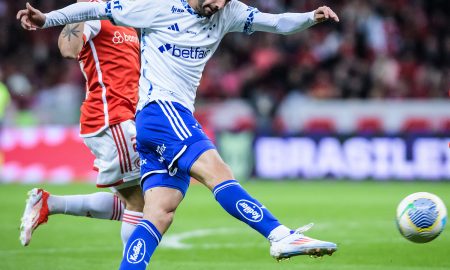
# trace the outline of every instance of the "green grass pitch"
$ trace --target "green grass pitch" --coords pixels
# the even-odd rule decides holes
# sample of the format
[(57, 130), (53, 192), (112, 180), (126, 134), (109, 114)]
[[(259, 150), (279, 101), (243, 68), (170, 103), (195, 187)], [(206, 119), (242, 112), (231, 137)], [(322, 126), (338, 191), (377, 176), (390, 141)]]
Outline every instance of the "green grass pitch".
[[(163, 239), (164, 243), (158, 248), (151, 261), (149, 269), (162, 270), (274, 270), (300, 269), (317, 270), (321, 269), (344, 270), (450, 270), (450, 228), (446, 228), (438, 238), (428, 244), (415, 244), (403, 239), (397, 231), (394, 218), (397, 205), (404, 196), (417, 191), (428, 191), (438, 195), (450, 207), (450, 183), (404, 182), (358, 182), (334, 181), (261, 182), (251, 181), (244, 184), (248, 191), (266, 205), (284, 224), (293, 228), (312, 222), (316, 224), (307, 235), (338, 243), (339, 249), (333, 256), (317, 259), (301, 256), (279, 263), (270, 257), (268, 242), (245, 225), (228, 216), (215, 201), (210, 192), (200, 185), (192, 185), (185, 199), (177, 212), (174, 223)], [(59, 215), (50, 217), (49, 222), (37, 230), (30, 245), (25, 248), (20, 245), (18, 238), (19, 220), (23, 210), (26, 193), (31, 187), (26, 185), (0, 185), (1, 214), (0, 223), (0, 269), (30, 269), (34, 270), (65, 269), (117, 269), (121, 258), (120, 222), (109, 221)], [(43, 185), (54, 194), (72, 194), (99, 191), (89, 184), (73, 184), (69, 185)]]

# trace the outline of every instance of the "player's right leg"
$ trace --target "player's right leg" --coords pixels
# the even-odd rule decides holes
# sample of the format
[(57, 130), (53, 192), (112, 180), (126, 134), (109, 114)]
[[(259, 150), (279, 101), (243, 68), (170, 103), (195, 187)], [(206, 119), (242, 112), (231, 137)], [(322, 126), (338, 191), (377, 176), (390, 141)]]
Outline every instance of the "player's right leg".
[[(116, 193), (119, 197), (126, 205), (124, 211), (122, 219), (121, 233), (121, 237), (124, 248), (129, 238), (135, 229), (137, 224), (140, 222), (143, 217), (144, 200), (141, 187), (137, 185), (121, 188), (120, 186), (115, 189), (117, 189)], [(138, 183), (138, 181), (135, 182)]]
[(53, 195), (43, 189), (35, 188), (28, 192), (25, 209), (21, 219), (20, 232), (20, 240), (22, 245), (26, 246), (30, 243), (33, 232), (42, 224), (46, 223), (50, 215), (57, 214), (62, 214), (89, 217), (101, 219), (122, 220), (124, 206), (120, 199), (112, 193), (108, 192), (99, 192), (90, 194), (78, 195), (65, 195), (61, 196)]
[(134, 121), (130, 120), (114, 125), (95, 136), (84, 138), (85, 143), (95, 156), (94, 167), (98, 172), (97, 181), (97, 187), (109, 187), (120, 196), (121, 201), (113, 193), (101, 192), (85, 195), (77, 195), (55, 196), (41, 189), (34, 189), (30, 191), (21, 226), (21, 234), (20, 238), (23, 245), (28, 245), (31, 239), (32, 234), (37, 227), (47, 221), (49, 214), (65, 214), (117, 220), (122, 220), (121, 237), (125, 245), (133, 229), (142, 217), (142, 211), (144, 203), (142, 192), (139, 185), (139, 178), (140, 174), (139, 159), (135, 144), (136, 131)]
[(113, 125), (95, 137), (89, 137), (84, 139), (85, 143), (95, 155), (94, 167), (98, 169), (97, 183), (97, 187), (108, 187), (115, 191), (116, 193), (125, 204), (125, 208), (122, 221), (121, 234), (122, 241), (125, 244), (135, 227), (142, 217), (144, 202), (142, 191), (139, 185), (140, 179), (140, 162), (139, 155), (136, 149), (135, 141), (136, 135), (136, 129), (135, 122), (130, 119), (119, 124)]

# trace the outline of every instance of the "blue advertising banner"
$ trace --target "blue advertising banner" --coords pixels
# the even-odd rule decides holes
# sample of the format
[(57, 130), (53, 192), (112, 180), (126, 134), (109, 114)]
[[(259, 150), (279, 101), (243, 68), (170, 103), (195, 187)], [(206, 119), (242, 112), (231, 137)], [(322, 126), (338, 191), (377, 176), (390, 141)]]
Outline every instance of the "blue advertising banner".
[(424, 180), (435, 181), (450, 180), (450, 137), (438, 137), (416, 136), (405, 136), (373, 137), (351, 136), (299, 137), (282, 138), (278, 137), (257, 137), (254, 142), (254, 176), (261, 178), (274, 179), (297, 178), (323, 178), (327, 177), (351, 179), (404, 180)]

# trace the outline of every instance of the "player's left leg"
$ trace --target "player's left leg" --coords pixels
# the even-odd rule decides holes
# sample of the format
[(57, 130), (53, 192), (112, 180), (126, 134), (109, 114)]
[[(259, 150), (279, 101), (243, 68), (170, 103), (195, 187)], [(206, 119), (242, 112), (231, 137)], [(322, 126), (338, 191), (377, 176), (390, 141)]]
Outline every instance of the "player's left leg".
[(188, 185), (179, 180), (181, 178), (168, 176), (168, 173), (158, 173), (150, 175), (143, 180), (143, 188), (145, 191), (145, 197), (144, 218), (137, 224), (136, 228), (130, 237), (125, 247), (124, 255), (119, 269), (145, 269), (149, 263), (152, 255), (162, 239), (162, 235), (166, 232), (173, 220), (176, 209), (181, 202), (186, 191)]
[(295, 231), (292, 231), (277, 220), (267, 208), (247, 193), (245, 189), (236, 181), (230, 169), (223, 161), (215, 149), (211, 149), (203, 153), (193, 164), (190, 172), (192, 176), (212, 190), (216, 199), (225, 210), (231, 215), (247, 224), (269, 240), (271, 244), (270, 254), (278, 260), (298, 255), (306, 255), (321, 256), (325, 254), (332, 254), (337, 248), (336, 244), (315, 239), (304, 236), (302, 233), (309, 229), (312, 225), (305, 226)]
[(112, 193), (108, 192), (98, 192), (89, 194), (77, 195), (64, 195), (60, 196), (51, 194), (49, 192), (39, 188), (34, 188), (28, 192), (28, 196), (24, 212), (21, 220), (20, 233), (20, 240), (22, 245), (26, 246), (30, 243), (33, 232), (42, 224), (47, 223), (49, 215), (60, 214), (88, 217), (103, 219), (122, 220), (124, 206), (120, 199)]
[(122, 241), (125, 245), (132, 231), (141, 218), (144, 202), (142, 191), (139, 184), (140, 180), (140, 161), (135, 142), (136, 134), (136, 128), (134, 120), (129, 120), (113, 125), (96, 136), (84, 138), (84, 142), (95, 155), (94, 166), (98, 170), (97, 183), (97, 187), (110, 187), (119, 195), (125, 206), (122, 223), (121, 234)]
[(291, 230), (283, 225), (260, 203), (248, 194), (234, 178), (233, 174), (229, 166), (224, 163), (215, 149), (211, 149), (203, 153), (194, 163), (191, 168), (190, 175), (209, 188), (213, 192), (216, 199), (227, 212), (233, 216), (244, 222), (262, 234), (265, 238), (277, 240), (282, 238), (290, 234)]

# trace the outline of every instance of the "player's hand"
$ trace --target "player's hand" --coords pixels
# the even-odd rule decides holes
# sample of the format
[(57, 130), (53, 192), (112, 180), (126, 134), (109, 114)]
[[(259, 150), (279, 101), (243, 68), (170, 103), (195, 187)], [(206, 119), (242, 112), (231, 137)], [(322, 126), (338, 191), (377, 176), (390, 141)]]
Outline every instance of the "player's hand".
[(46, 18), (44, 14), (40, 11), (31, 6), (27, 1), (26, 5), (26, 9), (21, 10), (17, 12), (16, 18), (21, 21), (21, 25), (24, 29), (29, 30), (35, 30), (43, 26), (45, 22)]
[(339, 22), (339, 19), (335, 12), (330, 8), (326, 6), (322, 6), (322, 7), (317, 8), (314, 13), (314, 17), (315, 21), (319, 23), (330, 19), (334, 20), (335, 22)]

